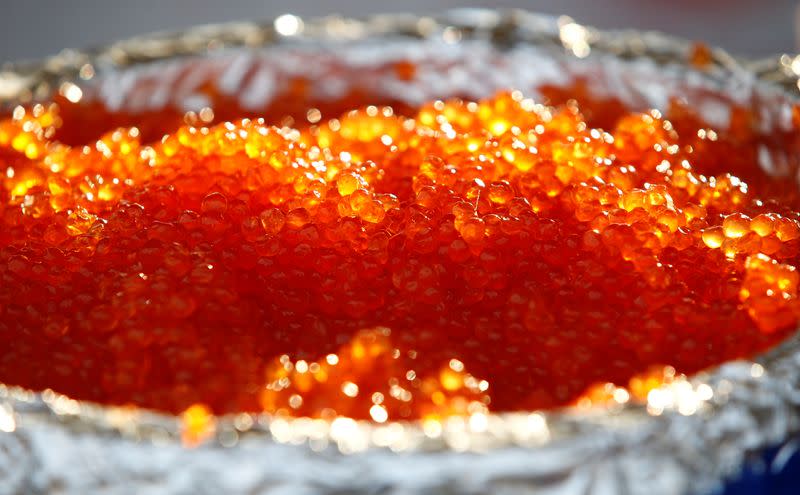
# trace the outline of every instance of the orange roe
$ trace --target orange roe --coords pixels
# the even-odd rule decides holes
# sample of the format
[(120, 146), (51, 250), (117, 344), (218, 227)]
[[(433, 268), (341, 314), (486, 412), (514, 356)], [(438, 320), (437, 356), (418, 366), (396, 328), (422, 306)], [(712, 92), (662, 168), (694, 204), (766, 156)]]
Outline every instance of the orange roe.
[(138, 127), (120, 128), (85, 146), (64, 144), (58, 105), (19, 108), (0, 125), (0, 330), (8, 344), (0, 353), (0, 382), (65, 393), (75, 398), (185, 413), (187, 442), (194, 442), (210, 429), (210, 412), (263, 411), (328, 418), (338, 415), (382, 421), (469, 413), (555, 407), (575, 400), (594, 383), (624, 383), (655, 365), (669, 365), (682, 374), (764, 350), (786, 336), (800, 320), (797, 271), (800, 228), (796, 187), (769, 178), (757, 167), (757, 141), (744, 113), (733, 112), (730, 131), (710, 130), (687, 109), (676, 105), (668, 114), (621, 112), (617, 105), (587, 104), (593, 122), (605, 122), (606, 130), (590, 126), (575, 101), (556, 107), (541, 105), (513, 91), (480, 102), (436, 101), (402, 117), (392, 107), (364, 107), (336, 117), (308, 110), (309, 124), (273, 128), (261, 119), (181, 126), (154, 144), (144, 140)]
[(183, 443), (188, 446), (195, 446), (202, 443), (213, 435), (216, 427), (213, 415), (207, 406), (200, 404), (196, 404), (187, 408), (181, 415), (181, 427), (182, 425), (181, 438)]
[(695, 68), (702, 69), (707, 68), (713, 61), (713, 55), (711, 49), (706, 43), (696, 42), (691, 45), (689, 52), (689, 61)]

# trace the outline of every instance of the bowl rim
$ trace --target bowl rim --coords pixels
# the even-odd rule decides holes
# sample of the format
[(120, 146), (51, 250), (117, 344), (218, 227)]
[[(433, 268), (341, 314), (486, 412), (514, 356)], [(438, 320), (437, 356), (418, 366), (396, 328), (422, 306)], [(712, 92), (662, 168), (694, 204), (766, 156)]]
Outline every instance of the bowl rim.
[[(86, 66), (123, 68), (181, 56), (206, 55), (227, 48), (261, 48), (299, 39), (316, 40), (355, 41), (388, 35), (424, 39), (440, 36), (446, 29), (455, 29), (466, 38), (483, 38), (497, 45), (546, 42), (570, 50), (570, 41), (563, 36), (564, 25), (578, 26), (591, 49), (623, 58), (643, 57), (660, 64), (686, 62), (691, 49), (697, 42), (658, 31), (629, 29), (603, 30), (577, 23), (571, 17), (540, 14), (522, 9), (499, 9), (469, 7), (450, 9), (438, 14), (426, 15), (391, 13), (360, 17), (331, 16), (304, 18), (289, 14), (259, 21), (238, 21), (200, 25), (178, 30), (155, 31), (108, 43), (80, 49), (66, 48), (56, 54), (38, 59), (0, 63), (0, 106), (46, 99), (64, 82), (77, 82), (88, 79), (80, 70)], [(798, 73), (791, 67), (795, 57), (785, 53), (753, 59), (736, 56), (721, 48), (708, 45), (710, 58), (705, 71), (720, 69), (737, 74), (749, 73), (761, 81), (775, 85), (795, 96), (799, 96)], [(291, 17), (297, 21), (299, 29), (289, 34), (281, 33), (275, 22), (283, 17)]]

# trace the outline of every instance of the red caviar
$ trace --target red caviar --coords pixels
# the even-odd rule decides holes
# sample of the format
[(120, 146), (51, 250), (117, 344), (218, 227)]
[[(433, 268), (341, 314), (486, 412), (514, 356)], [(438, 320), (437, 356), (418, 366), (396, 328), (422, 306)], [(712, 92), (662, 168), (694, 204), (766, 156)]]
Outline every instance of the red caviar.
[[(87, 147), (58, 141), (59, 106), (20, 108), (0, 124), (0, 329), (7, 344), (0, 353), (0, 382), (69, 394), (76, 398), (186, 413), (204, 425), (209, 412), (262, 411), (322, 417), (345, 415), (382, 421), (475, 412), (546, 408), (569, 403), (598, 381), (622, 384), (654, 365), (670, 365), (684, 374), (768, 348), (794, 329), (800, 317), (797, 270), (800, 229), (796, 189), (758, 170), (758, 142), (745, 114), (733, 112), (730, 131), (709, 130), (688, 109), (675, 105), (668, 114), (620, 112), (617, 106), (587, 104), (587, 111), (608, 129), (591, 127), (575, 102), (555, 107), (540, 105), (514, 91), (479, 102), (436, 101), (402, 117), (389, 107), (364, 107), (333, 119), (309, 109), (307, 125), (278, 128), (259, 119), (181, 127), (154, 144), (144, 143), (137, 127), (112, 130)], [(396, 69), (413, 78), (413, 71), (401, 65)]]

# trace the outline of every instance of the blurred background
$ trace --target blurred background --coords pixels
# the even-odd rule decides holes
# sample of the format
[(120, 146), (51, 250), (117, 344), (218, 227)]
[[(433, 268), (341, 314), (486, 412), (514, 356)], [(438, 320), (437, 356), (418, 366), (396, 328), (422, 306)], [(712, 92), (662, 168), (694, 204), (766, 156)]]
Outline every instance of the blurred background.
[[(485, 6), (491, 2), (468, 0), (341, 0), (336, 2), (327, 0), (0, 0), (0, 31), (3, 41), (0, 45), (0, 62), (36, 58), (55, 53), (66, 47), (77, 48), (95, 45), (151, 31), (178, 29), (198, 24), (271, 18), (284, 13), (291, 13), (303, 16), (317, 16), (337, 13), (352, 16), (401, 11), (423, 13), (433, 13), (454, 7)], [(758, 56), (779, 52), (792, 52), (798, 49), (796, 32), (798, 0), (499, 0), (490, 3), (495, 8), (521, 8), (557, 15), (566, 14), (583, 23), (603, 28), (623, 28), (654, 29), (720, 46), (740, 55)]]

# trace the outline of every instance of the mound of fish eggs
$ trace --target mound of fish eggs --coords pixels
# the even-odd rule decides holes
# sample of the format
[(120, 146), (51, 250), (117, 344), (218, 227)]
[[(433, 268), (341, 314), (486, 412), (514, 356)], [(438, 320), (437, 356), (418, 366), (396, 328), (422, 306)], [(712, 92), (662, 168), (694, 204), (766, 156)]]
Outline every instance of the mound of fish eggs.
[(390, 107), (361, 107), (332, 119), (312, 109), (303, 125), (275, 127), (258, 118), (212, 124), (195, 119), (154, 143), (143, 142), (138, 127), (116, 128), (85, 147), (59, 141), (59, 105), (18, 108), (0, 127), (0, 332), (9, 344), (0, 353), (0, 382), (39, 390), (49, 388), (74, 398), (178, 412), (199, 403), (214, 412), (263, 411), (320, 417), (346, 416), (380, 421), (491, 411), (548, 408), (570, 403), (595, 383), (625, 384), (637, 374), (664, 364), (686, 373), (766, 349), (794, 329), (800, 317), (797, 265), (800, 228), (795, 188), (761, 173), (752, 131), (736, 114), (726, 132), (709, 129), (688, 110), (613, 115), (606, 130), (590, 126), (575, 101), (552, 108), (510, 91), (482, 101), (436, 101), (400, 116)]

